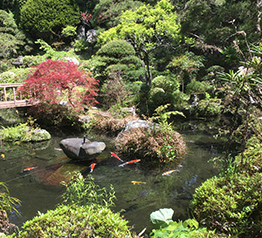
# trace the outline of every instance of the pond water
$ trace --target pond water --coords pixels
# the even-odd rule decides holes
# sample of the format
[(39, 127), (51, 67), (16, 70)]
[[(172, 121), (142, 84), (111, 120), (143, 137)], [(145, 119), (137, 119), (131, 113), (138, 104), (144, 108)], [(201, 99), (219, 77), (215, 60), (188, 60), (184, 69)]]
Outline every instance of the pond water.
[[(172, 208), (174, 212), (173, 220), (182, 220), (187, 219), (190, 215), (189, 204), (195, 189), (201, 185), (205, 180), (217, 174), (217, 170), (214, 166), (212, 162), (208, 162), (211, 158), (217, 156), (222, 152), (224, 143), (223, 141), (215, 140), (211, 130), (207, 129), (199, 129), (199, 123), (195, 122), (186, 122), (177, 129), (183, 136), (186, 142), (188, 149), (184, 159), (177, 164), (171, 165), (169, 167), (153, 170), (144, 170), (139, 163), (127, 165), (123, 167), (117, 167), (121, 162), (110, 155), (113, 150), (112, 142), (113, 138), (93, 135), (88, 136), (90, 140), (104, 141), (107, 146), (106, 150), (96, 158), (98, 162), (92, 174), (96, 183), (102, 186), (109, 187), (111, 183), (115, 190), (117, 199), (115, 203), (114, 211), (120, 211), (124, 218), (128, 220), (130, 226), (134, 226), (134, 230), (138, 233), (146, 227), (148, 234), (152, 228), (150, 224), (150, 213), (161, 208)], [(56, 205), (61, 201), (61, 195), (65, 190), (58, 184), (63, 178), (64, 171), (80, 170), (87, 175), (90, 169), (86, 163), (74, 163), (66, 157), (62, 151), (57, 150), (61, 139), (73, 137), (82, 137), (83, 135), (75, 134), (71, 132), (65, 134), (57, 133), (52, 133), (52, 138), (50, 141), (32, 144), (31, 143), (20, 145), (10, 145), (4, 144), (0, 145), (1, 153), (5, 153), (5, 158), (0, 160), (0, 181), (6, 183), (10, 191), (11, 196), (18, 198), (23, 202), (17, 208), (22, 216), (17, 216), (13, 211), (9, 217), (11, 222), (20, 226), (27, 220), (36, 216), (38, 211), (43, 213), (50, 209), (54, 209)], [(180, 172), (175, 172), (167, 176), (162, 176), (162, 172), (177, 168), (179, 168)], [(23, 172), (24, 169), (33, 166), (38, 167), (28, 172)], [(134, 184), (130, 181), (140, 181), (144, 183)], [(126, 161), (126, 158), (121, 158)]]

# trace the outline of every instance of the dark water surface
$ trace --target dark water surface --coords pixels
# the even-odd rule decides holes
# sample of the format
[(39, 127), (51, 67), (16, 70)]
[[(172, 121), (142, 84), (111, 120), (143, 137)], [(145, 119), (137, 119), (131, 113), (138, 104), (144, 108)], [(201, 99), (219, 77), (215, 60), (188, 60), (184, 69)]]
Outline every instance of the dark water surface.
[[(169, 167), (153, 170), (147, 170), (141, 167), (140, 163), (117, 167), (122, 162), (110, 156), (110, 151), (113, 151), (112, 146), (112, 138), (97, 136), (89, 136), (90, 140), (104, 141), (107, 146), (106, 150), (97, 158), (98, 162), (92, 174), (96, 183), (102, 186), (109, 187), (111, 183), (115, 190), (117, 199), (115, 203), (114, 211), (120, 211), (124, 218), (130, 221), (129, 226), (134, 225), (134, 230), (138, 233), (147, 226), (147, 232), (151, 231), (150, 218), (150, 213), (161, 208), (172, 208), (174, 212), (173, 220), (182, 220), (187, 219), (190, 214), (189, 208), (189, 204), (195, 189), (201, 185), (205, 180), (217, 174), (217, 169), (214, 167), (212, 162), (208, 162), (211, 158), (219, 155), (223, 148), (223, 142), (214, 139), (210, 131), (202, 130), (198, 130), (197, 124), (187, 123), (187, 126), (179, 131), (183, 136), (186, 142), (188, 149), (186, 156), (179, 164), (170, 165)], [(50, 209), (54, 209), (57, 203), (61, 201), (61, 195), (64, 190), (59, 185), (65, 171), (80, 170), (85, 173), (89, 173), (89, 168), (87, 164), (81, 163), (73, 163), (66, 157), (62, 151), (55, 150), (59, 147), (59, 141), (67, 137), (80, 137), (83, 135), (72, 134), (71, 132), (66, 135), (57, 135), (53, 132), (51, 140), (43, 143), (16, 145), (8, 145), (4, 144), (0, 145), (1, 150), (5, 155), (5, 159), (0, 158), (0, 181), (6, 183), (10, 191), (11, 196), (18, 198), (23, 202), (17, 208), (22, 216), (18, 216), (14, 213), (10, 213), (10, 221), (20, 226), (27, 220), (36, 216), (38, 211), (43, 213)], [(162, 173), (172, 169), (179, 169), (181, 173), (175, 172), (167, 176), (162, 176)], [(32, 166), (38, 167), (28, 172), (23, 172), (24, 169)], [(140, 181), (145, 183), (139, 184), (134, 184), (130, 181)], [(126, 157), (121, 159), (126, 161)]]

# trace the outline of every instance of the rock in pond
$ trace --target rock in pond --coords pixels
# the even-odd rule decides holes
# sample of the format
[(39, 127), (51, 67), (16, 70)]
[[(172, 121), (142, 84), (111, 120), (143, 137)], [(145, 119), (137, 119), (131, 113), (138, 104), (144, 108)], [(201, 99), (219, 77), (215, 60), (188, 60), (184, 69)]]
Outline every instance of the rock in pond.
[(101, 153), (102, 153), (106, 146), (104, 142), (100, 142), (94, 141), (92, 142), (84, 138), (68, 138), (60, 141), (59, 145), (68, 158), (75, 160), (85, 160), (90, 161), (92, 160)]

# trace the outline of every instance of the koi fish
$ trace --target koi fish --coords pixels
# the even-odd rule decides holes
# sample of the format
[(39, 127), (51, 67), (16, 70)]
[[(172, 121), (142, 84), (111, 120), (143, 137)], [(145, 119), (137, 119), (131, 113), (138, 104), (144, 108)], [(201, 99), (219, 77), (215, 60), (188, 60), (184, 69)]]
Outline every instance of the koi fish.
[(132, 160), (119, 165), (119, 167), (123, 167), (125, 165), (139, 162), (142, 160), (138, 159), (134, 159), (136, 160)]
[(111, 152), (110, 151), (111, 155), (112, 156), (116, 158), (122, 162), (125, 162), (123, 160), (118, 157), (115, 153)]
[(25, 168), (23, 171), (23, 172), (30, 171), (34, 169), (38, 168), (38, 166), (31, 166), (33, 167)]
[(3, 159), (4, 161), (5, 159), (5, 154), (2, 153), (1, 156)]
[(146, 184), (146, 182), (136, 181), (131, 181), (131, 183), (136, 184)]
[(162, 176), (167, 175), (169, 175), (174, 172), (181, 172), (178, 170), (171, 170), (167, 171), (163, 173), (162, 172)]
[(90, 173), (92, 173), (96, 165), (95, 161), (94, 163), (91, 164), (90, 167), (91, 168)]

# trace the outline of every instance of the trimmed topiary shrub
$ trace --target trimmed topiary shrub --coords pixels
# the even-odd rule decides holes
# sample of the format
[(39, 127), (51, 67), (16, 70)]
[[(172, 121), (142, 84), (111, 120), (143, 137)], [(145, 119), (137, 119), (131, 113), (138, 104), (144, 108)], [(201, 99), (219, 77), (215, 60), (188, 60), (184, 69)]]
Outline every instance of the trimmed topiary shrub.
[(200, 117), (211, 117), (218, 116), (221, 112), (221, 100), (219, 99), (205, 99), (207, 100), (202, 100), (198, 102), (198, 104), (193, 112), (194, 115)]
[(166, 76), (161, 75), (159, 76), (158, 76), (152, 80), (152, 87), (155, 88), (161, 88), (166, 92), (172, 93), (179, 89), (180, 84), (179, 83), (179, 82), (174, 79), (170, 79), (170, 78)]
[(162, 106), (160, 105), (172, 104), (170, 105), (174, 104), (175, 100), (175, 98), (173, 94), (169, 92), (165, 92), (162, 88), (152, 88), (150, 91), (149, 97), (149, 101), (148, 105), (151, 113), (153, 113), (157, 107)]
[(41, 213), (29, 221), (25, 222), (22, 228), (21, 237), (70, 237), (110, 237), (114, 238), (125, 237), (132, 237), (128, 229), (126, 221), (120, 217), (119, 213), (114, 213), (108, 208), (100, 208), (96, 206), (80, 206), (76, 205), (74, 206), (60, 205), (54, 210), (50, 210), (45, 213)]
[(80, 21), (80, 11), (76, 1), (68, 0), (29, 0), (22, 6), (21, 13), (21, 24), (26, 31), (40, 35), (37, 33), (46, 33), (41, 36), (50, 39), (50, 37), (53, 33), (57, 34), (61, 34), (63, 28), (69, 25), (73, 26), (77, 25)]
[(132, 235), (127, 224), (128, 222), (118, 213), (113, 213), (109, 207), (113, 205), (113, 200), (115, 197), (113, 187), (109, 192), (104, 188), (102, 188), (94, 183), (94, 179), (90, 176), (86, 179), (78, 172), (72, 174), (71, 179), (67, 182), (61, 182), (67, 188), (63, 195), (64, 201), (54, 210), (50, 210), (45, 213), (41, 213), (29, 221), (25, 222), (20, 231), (20, 237), (82, 237), (104, 237), (117, 238), (121, 237), (126, 238), (131, 238)]
[(186, 85), (186, 92), (187, 94), (200, 93), (205, 93), (208, 89), (208, 85), (203, 82), (195, 81), (196, 80), (192, 81)]
[(105, 62), (105, 66), (98, 69), (99, 73), (105, 81), (107, 78), (114, 79), (123, 79), (127, 81), (138, 81), (144, 76), (145, 72), (144, 68), (142, 67), (142, 63), (140, 59), (135, 56), (135, 50), (131, 44), (124, 40), (114, 40), (116, 41), (111, 41), (101, 47), (97, 52), (97, 56), (100, 57), (100, 61)]

